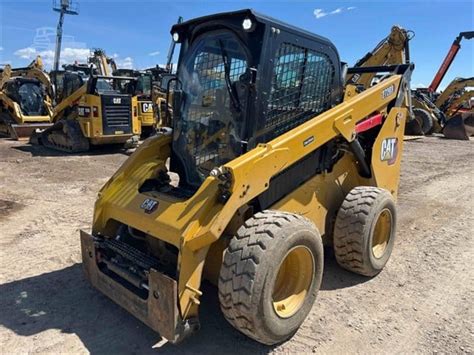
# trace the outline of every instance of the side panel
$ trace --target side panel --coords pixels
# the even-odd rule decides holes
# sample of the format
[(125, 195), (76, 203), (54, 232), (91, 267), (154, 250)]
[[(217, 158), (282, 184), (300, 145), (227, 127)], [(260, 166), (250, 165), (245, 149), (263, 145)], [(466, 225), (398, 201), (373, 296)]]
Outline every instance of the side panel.
[(336, 214), (346, 195), (353, 187), (364, 184), (358, 173), (354, 161), (350, 155), (346, 154), (343, 158), (338, 161), (334, 167), (331, 173), (318, 174), (309, 180), (282, 199), (270, 207), (270, 209), (281, 210), (302, 215), (314, 222), (327, 245), (332, 234), (332, 227)]
[(372, 155), (371, 159), (373, 176), (376, 186), (389, 190), (395, 198), (397, 197), (400, 178), (400, 170), (403, 145), (404, 130), (407, 117), (407, 109), (403, 108), (392, 108), (373, 146)]
[(351, 155), (347, 154), (336, 163), (331, 173), (318, 174), (306, 182), (282, 199), (270, 207), (270, 209), (281, 210), (302, 215), (314, 222), (321, 234), (326, 244), (330, 242), (328, 238), (332, 235), (333, 223), (338, 210), (346, 195), (354, 187), (364, 185), (376, 186), (390, 191), (396, 199), (400, 177), (400, 170), (403, 142), (403, 135), (407, 113), (406, 109), (394, 108), (386, 119), (375, 141), (371, 159), (373, 176), (370, 180), (362, 178), (358, 173), (356, 164)]

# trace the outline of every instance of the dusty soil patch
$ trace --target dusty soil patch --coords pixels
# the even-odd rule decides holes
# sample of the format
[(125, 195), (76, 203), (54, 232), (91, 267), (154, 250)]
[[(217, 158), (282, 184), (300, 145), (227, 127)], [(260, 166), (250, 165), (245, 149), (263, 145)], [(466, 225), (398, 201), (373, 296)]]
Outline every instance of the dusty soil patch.
[(181, 353), (314, 352), (329, 353), (469, 353), (473, 351), (473, 325), (474, 274), (472, 270), (473, 257), (474, 157), (473, 141), (450, 141), (437, 138), (425, 138), (405, 143), (399, 204), (399, 225), (394, 253), (385, 270), (375, 278), (370, 279), (351, 274), (338, 267), (330, 250), (326, 250), (324, 277), (319, 297), (309, 317), (295, 336), (289, 341), (273, 348), (262, 346), (246, 338), (227, 324), (220, 312), (215, 287), (205, 284), (201, 311), (202, 331), (177, 347), (165, 344), (153, 347), (159, 339), (155, 333), (89, 286), (82, 276), (78, 229), (90, 227), (96, 192), (128, 156), (111, 150), (103, 154), (65, 155), (7, 140), (0, 140), (0, 200), (7, 201), (6, 207), (0, 203), (0, 353), (62, 352), (71, 353), (154, 353), (158, 352)]

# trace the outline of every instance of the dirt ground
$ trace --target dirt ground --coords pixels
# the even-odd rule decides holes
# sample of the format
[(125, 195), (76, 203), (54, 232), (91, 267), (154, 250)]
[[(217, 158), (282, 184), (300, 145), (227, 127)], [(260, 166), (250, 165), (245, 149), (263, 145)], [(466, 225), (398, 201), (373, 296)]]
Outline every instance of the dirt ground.
[(174, 346), (160, 340), (159, 336), (104, 296), (90, 287), (82, 276), (79, 239), (79, 229), (90, 227), (96, 192), (128, 156), (113, 150), (82, 155), (64, 155), (10, 140), (0, 139), (0, 353), (239, 353), (298, 352), (337, 353), (470, 353), (474, 351), (474, 272), (472, 266), (474, 255), (473, 235), (474, 179), (474, 141), (451, 141), (433, 137), (406, 142), (402, 168), (397, 241), (391, 260), (381, 274), (372, 279), (356, 276), (338, 267), (330, 250), (326, 250), (324, 277), (319, 297), (310, 315), (296, 335), (289, 341), (276, 347), (266, 347), (247, 339), (228, 325), (220, 312), (215, 288), (205, 283), (201, 311), (202, 331), (180, 345)]

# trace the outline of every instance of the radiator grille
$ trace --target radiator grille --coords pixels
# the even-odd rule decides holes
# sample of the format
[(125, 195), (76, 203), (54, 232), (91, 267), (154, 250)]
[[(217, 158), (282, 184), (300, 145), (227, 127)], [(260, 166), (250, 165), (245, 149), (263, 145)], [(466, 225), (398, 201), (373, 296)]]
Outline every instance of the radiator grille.
[(126, 96), (104, 95), (102, 98), (102, 103), (103, 105), (102, 110), (103, 128), (104, 134), (115, 134), (118, 132), (131, 133), (131, 116), (132, 114), (131, 101), (130, 97)]

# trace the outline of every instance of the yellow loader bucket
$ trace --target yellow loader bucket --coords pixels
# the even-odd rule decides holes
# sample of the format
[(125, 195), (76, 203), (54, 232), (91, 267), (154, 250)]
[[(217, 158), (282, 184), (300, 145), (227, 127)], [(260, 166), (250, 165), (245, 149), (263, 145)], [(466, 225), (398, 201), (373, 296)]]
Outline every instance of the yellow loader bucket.
[(442, 132), (446, 138), (451, 139), (465, 140), (469, 140), (469, 137), (474, 136), (474, 112), (470, 112), (458, 113), (448, 120), (445, 125)]

